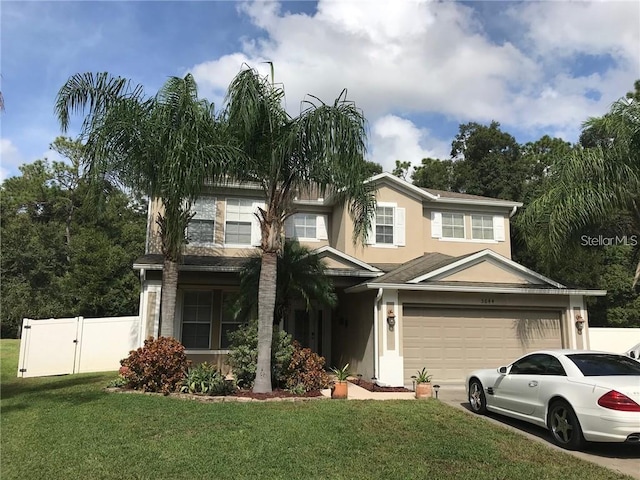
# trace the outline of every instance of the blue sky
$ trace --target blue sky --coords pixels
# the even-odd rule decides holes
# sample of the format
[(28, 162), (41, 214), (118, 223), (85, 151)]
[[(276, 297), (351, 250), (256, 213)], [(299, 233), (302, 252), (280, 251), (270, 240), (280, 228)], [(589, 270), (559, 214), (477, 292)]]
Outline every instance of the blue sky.
[(419, 164), (422, 157), (447, 158), (459, 123), (497, 121), (520, 142), (535, 140), (546, 134), (576, 142), (582, 121), (606, 112), (613, 101), (626, 93), (640, 76), (640, 1), (576, 2), (449, 2), (336, 0), (315, 2), (149, 1), (4, 1), (0, 2), (2, 91), (6, 110), (1, 116), (0, 179), (18, 174), (18, 165), (42, 158), (58, 159), (48, 146), (61, 133), (52, 109), (57, 91), (67, 78), (78, 72), (105, 71), (143, 83), (148, 94), (154, 94), (168, 76), (194, 73), (202, 94), (220, 105), (227, 85), (245, 63), (267, 72), (263, 61), (274, 61), (277, 80), (285, 84), (288, 110), (294, 115), (307, 92), (331, 102), (345, 87), (369, 121), (369, 158), (390, 171), (396, 158)]

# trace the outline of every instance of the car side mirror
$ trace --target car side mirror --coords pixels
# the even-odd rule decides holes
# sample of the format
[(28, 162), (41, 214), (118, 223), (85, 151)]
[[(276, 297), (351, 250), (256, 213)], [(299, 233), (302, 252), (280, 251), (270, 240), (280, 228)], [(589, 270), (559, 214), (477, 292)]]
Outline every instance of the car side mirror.
[(505, 366), (501, 367), (500, 367), (497, 369), (498, 373), (502, 374), (504, 374), (502, 375), (507, 374), (507, 367), (503, 367)]
[(630, 353), (629, 351), (629, 356), (634, 359), (636, 358), (635, 352), (631, 351)]

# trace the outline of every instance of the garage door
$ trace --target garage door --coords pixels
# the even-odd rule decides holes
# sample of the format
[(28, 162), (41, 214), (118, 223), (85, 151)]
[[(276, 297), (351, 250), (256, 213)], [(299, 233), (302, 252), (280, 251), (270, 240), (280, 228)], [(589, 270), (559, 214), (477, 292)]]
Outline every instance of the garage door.
[(438, 383), (462, 383), (469, 371), (479, 368), (497, 368), (530, 351), (551, 348), (561, 348), (560, 312), (486, 309), (443, 309), (406, 306), (403, 310), (403, 335), (404, 377), (406, 386), (411, 384), (411, 376), (424, 367), (433, 375), (432, 381)]

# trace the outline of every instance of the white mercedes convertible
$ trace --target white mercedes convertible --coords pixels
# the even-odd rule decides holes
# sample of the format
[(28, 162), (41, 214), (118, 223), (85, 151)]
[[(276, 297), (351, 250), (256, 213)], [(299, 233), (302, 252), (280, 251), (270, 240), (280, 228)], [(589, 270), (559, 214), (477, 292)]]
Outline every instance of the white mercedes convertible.
[(554, 442), (565, 449), (581, 449), (585, 441), (640, 443), (640, 363), (626, 356), (612, 353), (580, 350), (548, 350), (527, 354), (509, 365), (494, 369), (476, 370), (468, 376), (466, 382), (469, 403), (472, 411), (481, 415), (489, 411), (532, 423), (549, 429)]

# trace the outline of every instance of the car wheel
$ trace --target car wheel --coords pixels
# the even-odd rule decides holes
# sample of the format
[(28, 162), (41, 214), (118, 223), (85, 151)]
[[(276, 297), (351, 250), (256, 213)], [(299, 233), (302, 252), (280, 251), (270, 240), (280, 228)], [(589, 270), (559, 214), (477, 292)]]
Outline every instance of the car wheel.
[(486, 407), (486, 399), (484, 391), (482, 385), (478, 379), (472, 379), (469, 384), (469, 391), (468, 398), (471, 409), (474, 413), (481, 414), (485, 414), (487, 410)]
[(584, 443), (584, 439), (578, 419), (574, 411), (570, 405), (563, 401), (557, 401), (550, 405), (548, 416), (548, 426), (554, 442), (558, 445), (569, 450), (576, 450), (581, 448)]

